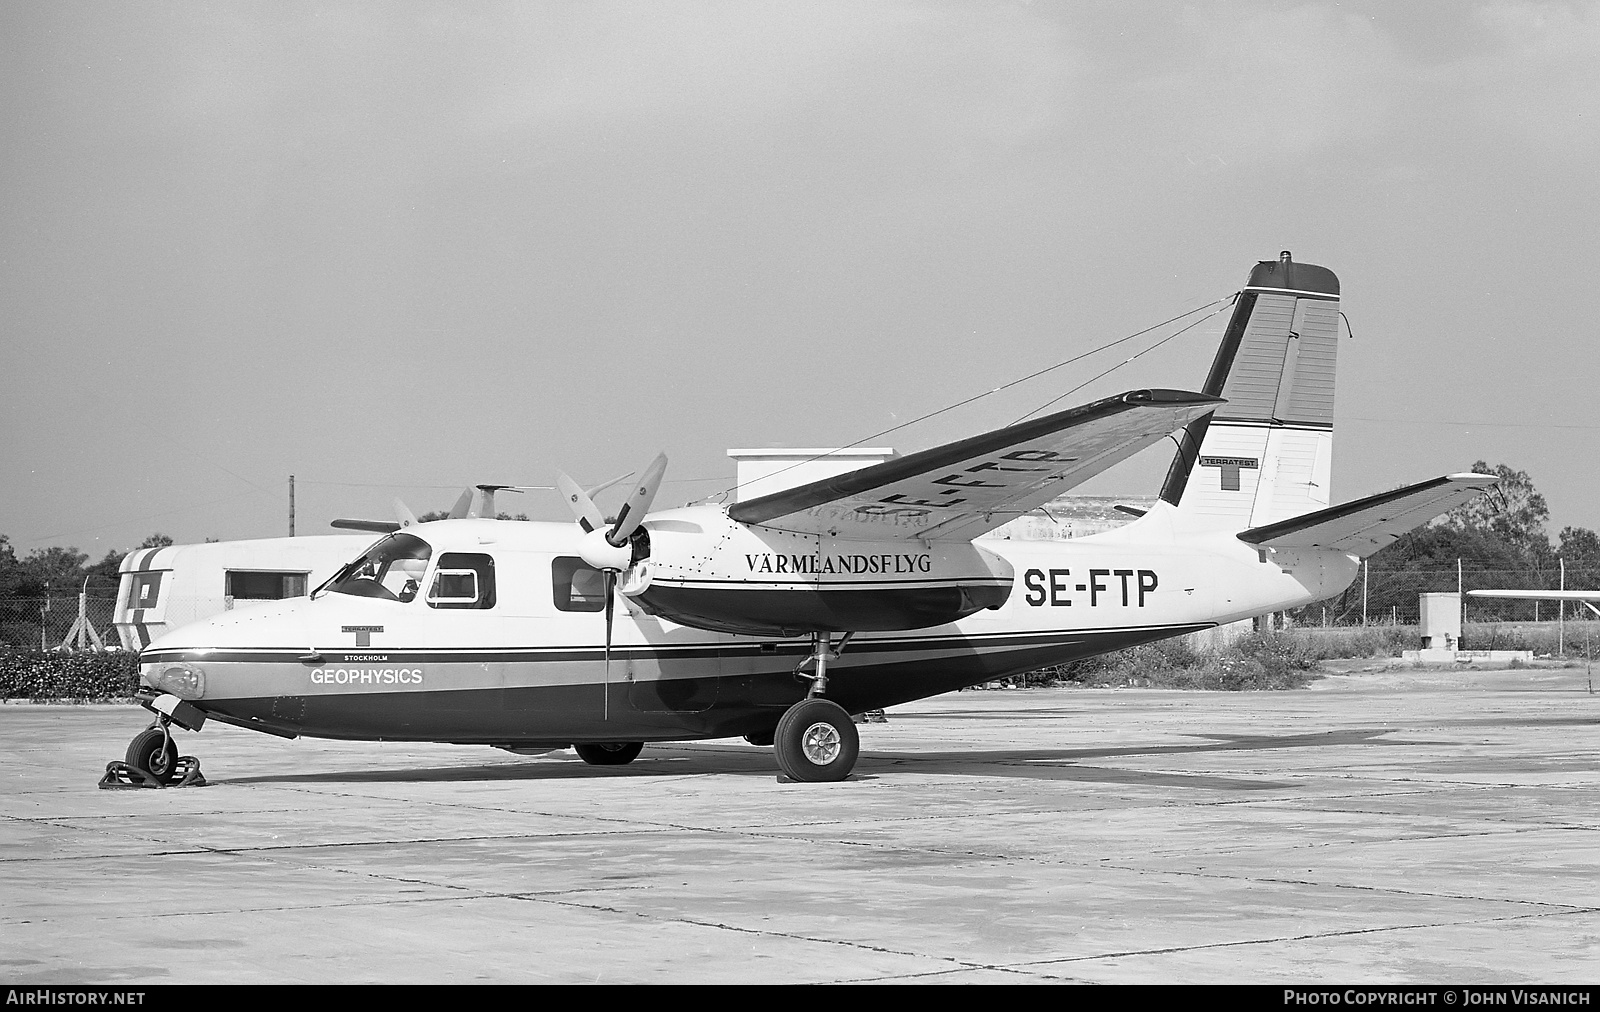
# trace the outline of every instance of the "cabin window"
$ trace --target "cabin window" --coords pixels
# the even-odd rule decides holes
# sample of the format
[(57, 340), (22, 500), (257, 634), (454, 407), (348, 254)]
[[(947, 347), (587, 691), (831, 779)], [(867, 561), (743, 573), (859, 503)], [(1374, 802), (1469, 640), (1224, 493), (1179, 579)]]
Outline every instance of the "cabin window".
[(306, 596), (308, 572), (239, 571), (228, 570), (225, 574), (225, 592), (227, 596), (236, 600), (278, 600)]
[(570, 612), (594, 612), (603, 611), (605, 607), (604, 575), (601, 571), (589, 566), (577, 557), (559, 557), (553, 560), (552, 568), (554, 601), (558, 610)]
[(331, 592), (403, 602), (408, 602), (416, 598), (432, 549), (424, 540), (409, 534), (397, 533), (388, 536), (370, 548), (359, 558), (345, 566), (323, 586)]
[(440, 556), (427, 597), (428, 606), (436, 608), (473, 609), (490, 609), (495, 603), (494, 561), (490, 555), (479, 553), (445, 553)]

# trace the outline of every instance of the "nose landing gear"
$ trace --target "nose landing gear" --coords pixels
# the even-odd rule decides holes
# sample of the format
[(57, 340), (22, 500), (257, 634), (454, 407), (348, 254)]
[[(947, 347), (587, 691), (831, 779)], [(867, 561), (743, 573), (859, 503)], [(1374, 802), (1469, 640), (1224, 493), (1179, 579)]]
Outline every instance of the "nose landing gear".
[(163, 726), (153, 726), (138, 734), (129, 745), (125, 757), (125, 764), (149, 774), (165, 785), (174, 782), (178, 764), (178, 753), (168, 728)]
[[(131, 740), (122, 762), (109, 762), (98, 786), (102, 789), (141, 788), (158, 788), (172, 786), (205, 786), (207, 782), (201, 773), (198, 760), (192, 756), (179, 756), (169, 728), (176, 719), (163, 709), (149, 706), (156, 714), (156, 722)], [(198, 730), (198, 725), (203, 724), (204, 716), (200, 715), (192, 724), (179, 723), (192, 730)]]

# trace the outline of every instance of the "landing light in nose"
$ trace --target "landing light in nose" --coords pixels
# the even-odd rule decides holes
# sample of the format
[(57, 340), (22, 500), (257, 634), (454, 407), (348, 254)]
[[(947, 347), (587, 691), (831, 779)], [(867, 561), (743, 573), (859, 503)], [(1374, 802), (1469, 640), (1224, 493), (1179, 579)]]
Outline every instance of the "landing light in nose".
[(186, 700), (198, 699), (204, 697), (205, 679), (203, 670), (195, 664), (183, 662), (175, 662), (157, 665), (143, 675), (143, 680), (151, 687)]

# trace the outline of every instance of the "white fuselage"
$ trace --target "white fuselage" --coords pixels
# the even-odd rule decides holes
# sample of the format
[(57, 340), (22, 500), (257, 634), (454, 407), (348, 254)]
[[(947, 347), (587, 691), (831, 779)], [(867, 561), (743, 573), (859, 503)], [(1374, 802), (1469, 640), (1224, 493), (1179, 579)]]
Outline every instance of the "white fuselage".
[[(573, 524), (455, 519), (409, 528), (435, 549), (421, 585), (428, 586), (442, 557), (465, 552), (493, 555), (496, 596), (491, 609), (459, 610), (434, 607), (424, 594), (405, 601), (333, 593), (224, 615), (164, 635), (144, 653), (146, 681), (159, 689), (166, 664), (183, 664), (204, 674), (193, 703), (222, 719), (279, 733), (358, 738), (394, 738), (519, 744), (590, 739), (718, 737), (757, 724), (804, 694), (805, 685), (791, 675), (810, 649), (806, 637), (750, 636), (693, 628), (647, 614), (625, 597), (616, 609), (611, 648), (605, 648), (603, 599), (584, 598), (559, 582), (570, 566), (579, 532)], [(830, 667), (830, 693), (854, 711), (938, 693), (991, 678), (1299, 605), (1339, 592), (1357, 572), (1355, 559), (1336, 552), (1262, 553), (1228, 533), (1174, 530), (1175, 513), (1162, 505), (1118, 531), (1067, 541), (980, 540), (988, 574), (1009, 568), (1012, 584), (1003, 604), (933, 627), (859, 633)], [(880, 577), (898, 579), (921, 551), (915, 541), (894, 551), (837, 553), (880, 557)]]

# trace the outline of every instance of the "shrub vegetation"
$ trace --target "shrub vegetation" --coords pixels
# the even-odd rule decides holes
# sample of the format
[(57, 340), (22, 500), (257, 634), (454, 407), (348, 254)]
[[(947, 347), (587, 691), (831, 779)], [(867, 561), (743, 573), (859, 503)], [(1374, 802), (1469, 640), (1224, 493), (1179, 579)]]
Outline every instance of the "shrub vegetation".
[(0, 699), (72, 699), (85, 701), (126, 699), (134, 696), (138, 682), (139, 662), (137, 653), (123, 651), (107, 653), (71, 653), (7, 650), (0, 649)]

